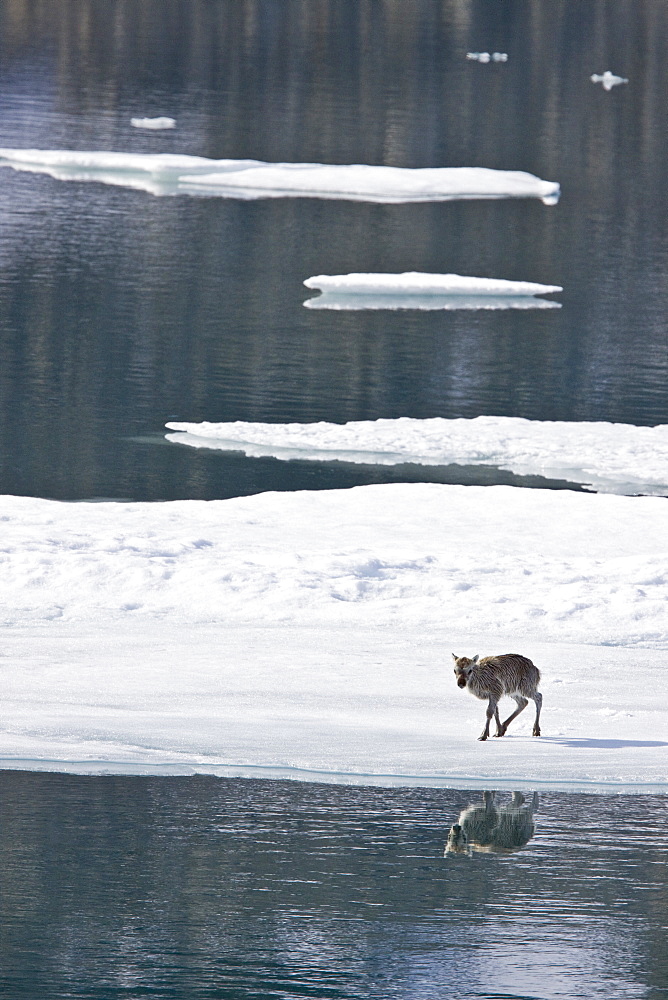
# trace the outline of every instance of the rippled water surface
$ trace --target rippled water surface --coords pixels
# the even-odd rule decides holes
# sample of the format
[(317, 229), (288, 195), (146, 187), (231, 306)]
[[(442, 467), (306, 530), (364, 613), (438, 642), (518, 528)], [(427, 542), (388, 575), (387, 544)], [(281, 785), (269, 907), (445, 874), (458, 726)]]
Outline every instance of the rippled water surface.
[[(668, 62), (665, 58), (668, 10), (664, 0), (502, 0), (143, 0), (86, 0), (84, 7), (50, 0), (5, 0), (0, 8), (0, 147), (182, 153), (273, 161), (382, 164), (401, 167), (478, 166), (528, 171), (562, 186), (561, 202), (550, 208), (533, 199), (385, 205), (301, 198), (242, 201), (229, 198), (157, 197), (141, 191), (0, 169), (0, 491), (58, 498), (209, 499), (276, 489), (325, 488), (399, 479), (547, 485), (493, 469), (452, 467), (440, 470), (288, 462), (194, 451), (164, 442), (166, 420), (343, 421), (394, 417), (468, 417), (490, 414), (546, 419), (619, 421), (644, 425), (666, 422), (668, 369), (666, 255)], [(313, 275), (410, 269), (562, 285), (561, 310), (333, 312), (304, 308), (304, 280)], [(163, 133), (133, 129), (132, 116), (174, 116), (177, 128)], [(630, 80), (607, 93), (589, 77), (608, 69)], [(507, 51), (508, 62), (484, 65), (465, 58), (468, 51)]]
[[(530, 824), (511, 821), (500, 840), (481, 830), (482, 793), (465, 791), (352, 787), (248, 779), (96, 777), (0, 772), (0, 920), (2, 928), (0, 994), (9, 998), (227, 998), (244, 997), (391, 998), (472, 997), (554, 1000), (569, 998), (665, 998), (668, 994), (666, 861), (668, 856), (667, 797), (542, 793)], [(449, 829), (471, 803), (477, 807), (477, 835), (488, 844), (469, 853), (443, 853)], [(499, 792), (495, 804), (507, 820), (511, 793)]]

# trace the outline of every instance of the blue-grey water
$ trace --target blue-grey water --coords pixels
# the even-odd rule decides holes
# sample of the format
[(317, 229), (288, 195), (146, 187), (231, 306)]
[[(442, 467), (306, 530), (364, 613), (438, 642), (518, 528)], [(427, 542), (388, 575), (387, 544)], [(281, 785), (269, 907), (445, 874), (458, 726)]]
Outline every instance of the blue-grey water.
[[(668, 421), (667, 232), (668, 5), (662, 0), (409, 0), (88, 0), (81, 5), (43, 0), (5, 0), (0, 7), (0, 146), (178, 153), (282, 161), (523, 169), (562, 185), (562, 201), (552, 208), (530, 199), (388, 206), (304, 198), (245, 201), (218, 198), (160, 197), (98, 183), (71, 183), (0, 167), (0, 491), (66, 499), (211, 499), (275, 489), (325, 488), (399, 479), (545, 484), (484, 468), (386, 468), (250, 459), (164, 443), (165, 420), (338, 421), (398, 417), (505, 415), (536, 419), (607, 420), (649, 425)], [(563, 285), (560, 311), (330, 313), (305, 309), (303, 280), (313, 274), (358, 271), (445, 271)], [(136, 116), (171, 115), (178, 127), (166, 132), (138, 131), (129, 122)], [(466, 59), (467, 50), (507, 51), (507, 63), (482, 65)], [(630, 81), (607, 93), (589, 77), (608, 68)]]
[[(547, 485), (491, 468), (372, 467), (259, 460), (174, 446), (163, 439), (166, 420), (339, 421), (396, 417), (507, 415), (542, 420), (605, 420), (650, 425), (668, 421), (668, 129), (668, 3), (652, 0), (5, 0), (0, 5), (0, 146), (178, 153), (281, 161), (523, 169), (562, 184), (562, 200), (552, 208), (532, 200), (383, 205), (301, 198), (251, 201), (148, 194), (98, 183), (76, 183), (0, 168), (0, 492), (65, 499), (213, 499), (270, 490), (319, 489), (402, 479)], [(449, 828), (476, 793), (427, 789), (381, 789), (200, 778), (97, 778), (0, 772), (0, 996), (5, 1000), (198, 1000), (202, 998), (437, 998), (664, 1000), (668, 995), (667, 797), (542, 794), (533, 837), (511, 854), (442, 855)], [(303, 307), (305, 277), (355, 271), (445, 271), (563, 285), (560, 311), (320, 313)], [(131, 128), (131, 116), (174, 116), (177, 129), (151, 133)], [(483, 65), (465, 59), (467, 50), (507, 51), (507, 63)], [(630, 80), (608, 93), (588, 78), (608, 69)]]
[[(666, 796), (542, 793), (531, 830), (503, 853), (443, 854), (448, 831), (469, 803), (480, 804), (482, 793), (436, 789), (361, 788), (250, 779), (94, 777), (0, 771), (0, 995), (8, 1000), (181, 1000), (199, 998), (422, 1000), (451, 997), (492, 1000), (666, 1000), (668, 985)], [(508, 803), (509, 793), (497, 794), (499, 807)]]

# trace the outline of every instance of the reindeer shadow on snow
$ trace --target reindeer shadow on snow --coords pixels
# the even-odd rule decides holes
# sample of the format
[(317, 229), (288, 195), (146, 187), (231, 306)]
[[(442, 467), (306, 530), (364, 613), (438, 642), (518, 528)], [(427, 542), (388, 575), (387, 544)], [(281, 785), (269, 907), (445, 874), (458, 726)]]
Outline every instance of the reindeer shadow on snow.
[(474, 852), (508, 855), (520, 850), (529, 842), (535, 832), (534, 813), (538, 811), (538, 794), (534, 791), (531, 802), (527, 803), (521, 792), (515, 790), (509, 803), (497, 807), (495, 800), (496, 793), (485, 791), (482, 804), (471, 804), (461, 811), (458, 820), (450, 829), (443, 856), (451, 854), (472, 856)]

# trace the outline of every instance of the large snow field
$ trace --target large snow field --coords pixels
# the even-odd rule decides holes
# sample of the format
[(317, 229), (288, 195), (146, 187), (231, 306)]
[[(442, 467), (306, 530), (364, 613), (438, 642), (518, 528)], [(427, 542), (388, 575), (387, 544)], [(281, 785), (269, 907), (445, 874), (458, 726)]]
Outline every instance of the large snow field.
[(481, 416), (476, 418), (384, 419), (337, 424), (325, 422), (278, 424), (242, 422), (211, 423), (170, 422), (165, 425), (174, 432), (165, 436), (172, 442), (201, 448), (242, 451), (250, 457), (272, 457), (285, 460), (341, 461), (381, 465), (408, 463), (433, 466), (453, 464), (494, 466), (521, 475), (539, 475), (581, 483), (599, 491), (621, 493), (668, 494), (668, 425), (646, 427), (602, 422), (536, 421), (511, 417)]
[[(665, 696), (668, 502), (661, 498), (418, 484), (364, 487), (341, 491), (267, 494), (225, 501), (148, 504), (71, 504), (21, 497), (0, 498), (0, 589), (4, 612), (0, 666), (3, 696), (0, 729), (0, 766), (98, 772), (288, 775), (324, 780), (530, 787), (668, 788), (668, 713)], [(456, 687), (450, 654), (522, 652), (543, 670), (543, 738), (531, 738), (532, 705), (503, 739), (477, 743), (484, 721), (484, 704)]]
[(560, 185), (537, 177), (524, 171), (471, 167), (404, 168), (361, 164), (273, 163), (254, 160), (214, 159), (183, 154), (123, 153), (119, 152), (0, 148), (0, 165), (19, 170), (47, 174), (59, 180), (92, 181), (142, 190), (154, 195), (195, 194), (245, 199), (298, 196), (392, 203), (490, 198), (539, 198), (546, 204), (555, 204), (559, 199)]

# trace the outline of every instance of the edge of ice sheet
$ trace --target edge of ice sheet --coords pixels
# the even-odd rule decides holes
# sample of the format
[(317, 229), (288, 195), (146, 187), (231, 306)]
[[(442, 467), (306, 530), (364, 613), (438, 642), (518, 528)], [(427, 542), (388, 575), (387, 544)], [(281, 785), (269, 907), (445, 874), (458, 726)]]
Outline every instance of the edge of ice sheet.
[(298, 196), (393, 203), (488, 198), (538, 198), (548, 205), (557, 204), (561, 186), (556, 182), (545, 181), (527, 172), (477, 167), (402, 168), (389, 166), (294, 163), (270, 163), (254, 160), (211, 159), (187, 155), (0, 148), (0, 166), (47, 174), (59, 180), (93, 181), (139, 189), (157, 195), (185, 193), (245, 199), (254, 198)]
[(586, 485), (600, 492), (668, 495), (668, 425), (648, 427), (602, 422), (535, 421), (513, 417), (481, 416), (474, 418), (396, 418), (338, 424), (325, 422), (277, 424), (236, 421), (225, 423), (169, 421), (165, 426), (173, 432), (165, 435), (172, 443), (224, 451), (241, 451), (249, 457), (271, 457), (282, 460), (337, 461), (374, 465), (418, 464), (432, 466), (456, 464), (494, 466), (521, 475), (540, 475)]
[(161, 764), (107, 760), (73, 760), (17, 758), (0, 756), (0, 770), (35, 771), (97, 776), (114, 775), (157, 777), (182, 777), (204, 775), (210, 777), (302, 781), (307, 783), (383, 787), (427, 787), (470, 790), (488, 790), (491, 783), (498, 791), (558, 791), (600, 794), (663, 794), (668, 790), (668, 780), (642, 782), (570, 779), (545, 780), (540, 778), (528, 779), (522, 776), (497, 777), (432, 775), (388, 774), (369, 772), (339, 772), (296, 767), (279, 767), (270, 765), (194, 764), (165, 762)]
[(561, 286), (522, 281), (466, 276), (450, 273), (443, 274), (418, 272), (388, 273), (358, 273), (336, 275), (320, 275), (309, 277), (303, 282), (306, 287), (322, 291), (322, 295), (304, 302), (305, 307), (317, 309), (497, 309), (520, 308), (559, 308), (561, 304), (534, 297), (564, 291)]

